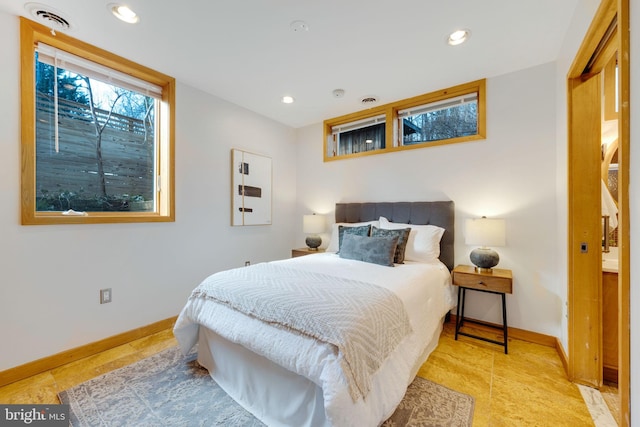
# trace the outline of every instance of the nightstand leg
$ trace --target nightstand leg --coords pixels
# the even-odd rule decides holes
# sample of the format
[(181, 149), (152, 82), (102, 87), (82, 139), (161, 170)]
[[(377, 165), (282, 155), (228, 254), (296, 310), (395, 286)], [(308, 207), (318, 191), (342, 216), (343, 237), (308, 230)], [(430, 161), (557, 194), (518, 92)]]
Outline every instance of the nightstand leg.
[(458, 332), (460, 328), (460, 323), (461, 315), (460, 317), (461, 309), (461, 297), (462, 289), (463, 288), (459, 287), (458, 288), (457, 308), (456, 315), (455, 336), (455, 340), (459, 339), (458, 338)]
[(466, 299), (466, 288), (461, 288), (462, 292), (461, 310), (459, 320), (459, 327), (462, 327), (464, 322), (465, 303)]
[(502, 302), (503, 322), (503, 336), (504, 342), (505, 354), (508, 354), (508, 335), (507, 322), (506, 301), (506, 297), (504, 293), (501, 294), (502, 298)]

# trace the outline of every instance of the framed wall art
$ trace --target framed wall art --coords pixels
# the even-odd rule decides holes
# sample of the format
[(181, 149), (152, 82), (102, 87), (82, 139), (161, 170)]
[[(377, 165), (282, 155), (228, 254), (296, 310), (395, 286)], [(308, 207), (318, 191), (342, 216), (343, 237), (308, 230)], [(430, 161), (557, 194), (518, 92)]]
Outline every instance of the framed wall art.
[(272, 198), (272, 161), (270, 157), (232, 148), (231, 155), (232, 189), (232, 203), (231, 226), (254, 225), (270, 225), (272, 212), (271, 204)]

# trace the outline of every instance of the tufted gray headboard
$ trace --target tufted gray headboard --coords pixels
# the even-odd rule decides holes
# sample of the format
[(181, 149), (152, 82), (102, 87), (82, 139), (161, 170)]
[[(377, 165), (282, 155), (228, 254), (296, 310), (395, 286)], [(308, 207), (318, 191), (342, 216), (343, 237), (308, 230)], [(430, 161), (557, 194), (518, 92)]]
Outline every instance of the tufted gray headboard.
[(336, 203), (335, 214), (335, 221), (350, 223), (376, 220), (381, 216), (386, 217), (390, 222), (422, 225), (435, 225), (445, 229), (440, 245), (440, 259), (451, 271), (454, 267), (454, 230), (455, 210), (454, 201), (426, 201), (424, 202), (380, 202), (358, 203)]

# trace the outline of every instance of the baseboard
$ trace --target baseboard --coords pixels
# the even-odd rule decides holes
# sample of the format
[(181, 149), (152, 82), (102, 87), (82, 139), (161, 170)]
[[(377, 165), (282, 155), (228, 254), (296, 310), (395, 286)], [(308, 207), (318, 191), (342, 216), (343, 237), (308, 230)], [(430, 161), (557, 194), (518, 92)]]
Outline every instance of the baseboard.
[(568, 364), (569, 363), (567, 355), (562, 344), (562, 343), (559, 338), (556, 338), (556, 343), (555, 347), (558, 354), (562, 362), (565, 373), (568, 377), (569, 370), (568, 372), (569, 367)]
[(0, 387), (32, 376), (58, 367), (102, 352), (130, 342), (173, 327), (178, 316), (175, 316), (170, 318), (163, 320), (91, 343), (71, 349), (46, 357), (0, 372)]
[[(553, 348), (557, 348), (556, 342), (558, 338), (543, 334), (526, 330), (511, 327), (507, 327), (509, 337)], [(471, 319), (469, 319), (474, 321), (473, 328), (489, 332), (496, 333), (496, 328), (502, 328), (502, 325)], [(455, 314), (451, 314), (450, 321), (455, 325), (457, 316)], [(467, 319), (466, 315), (464, 319)]]

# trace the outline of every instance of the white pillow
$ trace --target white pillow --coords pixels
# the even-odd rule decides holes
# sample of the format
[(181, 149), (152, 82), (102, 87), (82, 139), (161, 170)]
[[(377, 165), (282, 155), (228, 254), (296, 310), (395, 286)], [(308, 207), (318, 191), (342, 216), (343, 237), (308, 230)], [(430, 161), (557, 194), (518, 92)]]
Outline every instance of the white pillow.
[(440, 252), (440, 241), (445, 230), (443, 228), (432, 225), (422, 225), (393, 223), (384, 217), (379, 217), (380, 229), (396, 229), (411, 228), (405, 253), (405, 260), (423, 262), (438, 259)]
[(349, 227), (353, 227), (367, 225), (371, 225), (380, 228), (380, 224), (378, 220), (374, 220), (372, 221), (356, 223), (334, 223), (332, 227), (332, 231), (329, 243), (326, 249), (326, 252), (332, 252), (336, 253), (339, 249), (339, 226)]

